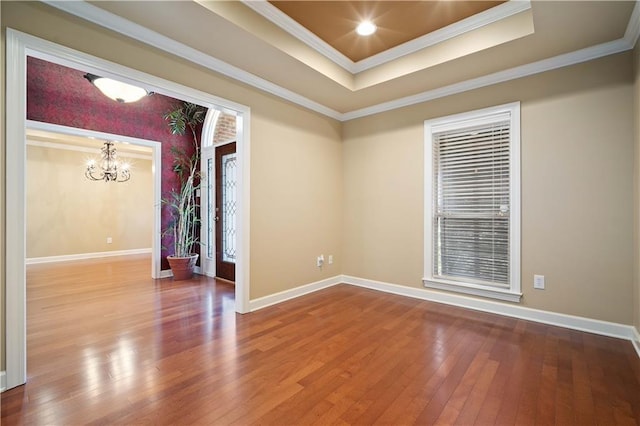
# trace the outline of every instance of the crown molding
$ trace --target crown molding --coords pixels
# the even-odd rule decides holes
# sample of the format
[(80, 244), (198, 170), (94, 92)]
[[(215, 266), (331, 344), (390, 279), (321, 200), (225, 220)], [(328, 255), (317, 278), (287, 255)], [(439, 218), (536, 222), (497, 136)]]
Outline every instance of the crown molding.
[(629, 43), (631, 50), (635, 45), (640, 35), (640, 1), (636, 0), (635, 5), (633, 10), (627, 27), (624, 35), (624, 39)]
[(580, 63), (625, 51), (631, 48), (626, 40), (619, 39), (613, 41), (572, 52), (494, 73), (417, 94), (345, 113), (341, 117), (342, 121), (346, 121), (380, 113), (468, 91), (544, 72)]
[(507, 2), (425, 35), (380, 53), (359, 61), (355, 63), (352, 72), (357, 73), (364, 71), (443, 42), (450, 39), (509, 17), (514, 15), (531, 9), (531, 4), (529, 0), (509, 0)]
[(638, 338), (636, 329), (630, 325), (623, 324), (556, 312), (525, 307), (514, 304), (438, 291), (423, 289), (346, 275), (342, 275), (342, 283), (412, 298), (445, 304), (483, 312), (487, 312), (503, 316), (521, 319), (605, 336), (628, 340), (635, 343)]
[(265, 18), (291, 35), (307, 45), (339, 66), (353, 74), (356, 64), (350, 59), (344, 55), (320, 38), (266, 0), (241, 0), (243, 4)]
[(530, 9), (531, 5), (529, 0), (512, 0), (450, 25), (357, 62), (351, 60), (293, 19), (265, 0), (241, 0), (245, 5), (327, 58), (350, 73), (355, 74), (375, 67), (442, 42), (465, 33)]
[(43, 3), (70, 14), (149, 45), (174, 55), (251, 86), (332, 118), (340, 120), (340, 113), (323, 105), (241, 69), (137, 24), (83, 1), (60, 1), (42, 0)]
[(640, 9), (637, 1), (623, 38), (517, 67), (401, 98), (345, 113), (341, 113), (289, 90), (254, 75), (206, 54), (83, 1), (63, 2), (43, 0), (46, 4), (101, 26), (190, 61), (231, 78), (311, 110), (340, 121), (346, 121), (416, 104), (523, 77), (591, 60), (632, 49), (640, 33)]
[[(93, 148), (84, 146), (71, 145), (63, 143), (53, 142), (45, 140), (39, 140), (31, 136), (27, 136), (27, 146), (31, 146), (44, 148), (87, 153), (97, 155), (100, 153), (101, 146)], [(122, 151), (120, 146), (115, 148), (119, 151), (119, 158), (121, 155), (124, 159), (133, 158), (151, 161), (153, 160), (152, 153), (144, 154)]]

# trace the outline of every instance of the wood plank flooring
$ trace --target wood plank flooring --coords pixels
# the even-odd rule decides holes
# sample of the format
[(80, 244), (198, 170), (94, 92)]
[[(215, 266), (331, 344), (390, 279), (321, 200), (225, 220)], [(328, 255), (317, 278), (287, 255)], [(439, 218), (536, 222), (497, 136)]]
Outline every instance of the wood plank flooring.
[(28, 266), (28, 384), (1, 394), (2, 425), (153, 424), (326, 425), (333, 424), (540, 425), (640, 424), (640, 360), (629, 342), (342, 285), (246, 315), (234, 314), (234, 286), (200, 276), (188, 282), (149, 279), (149, 260), (146, 256)]

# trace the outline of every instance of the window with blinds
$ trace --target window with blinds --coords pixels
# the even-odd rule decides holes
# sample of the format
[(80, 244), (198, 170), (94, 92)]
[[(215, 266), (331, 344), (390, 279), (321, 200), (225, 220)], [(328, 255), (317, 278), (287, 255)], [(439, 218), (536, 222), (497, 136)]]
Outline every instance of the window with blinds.
[(468, 293), (511, 300), (519, 299), (519, 257), (519, 250), (513, 250), (519, 243), (519, 218), (514, 218), (514, 213), (519, 211), (519, 141), (519, 123), (514, 123), (519, 117), (519, 104), (512, 104), (508, 106), (489, 109), (425, 122), (427, 169), (426, 227), (425, 246), (427, 252), (425, 285)]

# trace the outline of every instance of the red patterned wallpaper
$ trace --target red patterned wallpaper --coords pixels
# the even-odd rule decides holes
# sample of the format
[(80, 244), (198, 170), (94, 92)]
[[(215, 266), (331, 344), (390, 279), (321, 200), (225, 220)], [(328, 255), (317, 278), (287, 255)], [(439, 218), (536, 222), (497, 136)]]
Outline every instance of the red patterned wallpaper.
[[(170, 148), (173, 144), (192, 147), (192, 140), (189, 133), (183, 136), (172, 135), (162, 115), (181, 101), (157, 93), (134, 103), (122, 104), (107, 98), (84, 77), (84, 72), (31, 57), (27, 59), (27, 119), (32, 120), (156, 141), (162, 142), (162, 164), (161, 189), (163, 199), (171, 189), (177, 185), (177, 179), (174, 173)], [(162, 249), (162, 269), (169, 269), (166, 259), (167, 251)], [(171, 247), (172, 240), (167, 236), (162, 239), (162, 247)], [(162, 229), (167, 228), (168, 216), (163, 210), (162, 217)]]

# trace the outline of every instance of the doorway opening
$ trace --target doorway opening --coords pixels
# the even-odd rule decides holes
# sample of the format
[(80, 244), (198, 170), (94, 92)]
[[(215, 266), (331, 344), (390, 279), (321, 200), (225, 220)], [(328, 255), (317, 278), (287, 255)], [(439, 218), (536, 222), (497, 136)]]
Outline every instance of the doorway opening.
[[(150, 274), (152, 278), (160, 278), (160, 224), (161, 146), (159, 142), (29, 120), (27, 124), (27, 152), (26, 259), (27, 264), (146, 253), (151, 253)], [(79, 162), (96, 156), (104, 141), (117, 141), (119, 158), (132, 162), (132, 181), (124, 184), (126, 188), (115, 187), (115, 193), (102, 182), (90, 182), (81, 176), (84, 164)], [(137, 204), (131, 204), (130, 213), (120, 217), (115, 215), (133, 196)], [(62, 155), (64, 162), (57, 167), (51, 164), (51, 160)], [(83, 235), (83, 240), (75, 241), (67, 235)], [(29, 167), (29, 163), (45, 165), (45, 170), (35, 167)], [(29, 152), (42, 157), (30, 161)], [(53, 174), (48, 182), (41, 173)], [(61, 176), (60, 170), (70, 176)], [(139, 208), (146, 204), (148, 208)]]
[(12, 249), (6, 251), (6, 297), (4, 301), (6, 312), (6, 389), (26, 383), (26, 254), (25, 219), (26, 207), (25, 192), (26, 152), (26, 64), (28, 55), (72, 68), (85, 70), (90, 73), (107, 77), (146, 88), (154, 92), (200, 105), (210, 109), (217, 108), (236, 112), (237, 121), (237, 149), (238, 153), (237, 174), (237, 237), (235, 303), (236, 313), (249, 312), (249, 207), (250, 109), (243, 105), (86, 54), (7, 28), (6, 33), (6, 106), (6, 142), (6, 205), (6, 227), (5, 244)]
[(205, 275), (231, 282), (235, 282), (235, 275), (237, 244), (237, 148), (236, 144), (237, 134), (237, 117), (233, 111), (215, 110), (210, 110), (205, 121), (207, 125), (202, 137), (203, 143), (201, 165), (202, 187), (201, 210), (203, 214), (203, 225), (201, 229), (201, 240), (203, 244), (203, 271)]

